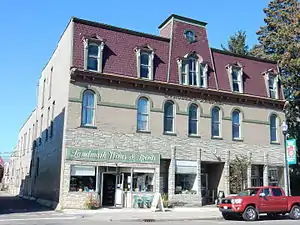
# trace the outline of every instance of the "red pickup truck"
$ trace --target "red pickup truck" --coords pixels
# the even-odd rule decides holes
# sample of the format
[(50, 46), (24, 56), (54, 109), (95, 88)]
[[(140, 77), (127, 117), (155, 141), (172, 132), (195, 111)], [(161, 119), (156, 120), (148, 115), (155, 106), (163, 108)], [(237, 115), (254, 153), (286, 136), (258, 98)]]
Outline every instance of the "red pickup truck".
[(232, 219), (237, 216), (242, 216), (243, 219), (247, 221), (254, 221), (259, 219), (260, 214), (266, 214), (273, 217), (280, 215), (284, 215), (288, 213), (291, 219), (300, 220), (300, 196), (286, 196), (285, 193), (281, 187), (275, 187), (258, 187), (248, 188), (241, 192), (236, 196), (229, 196), (222, 199), (219, 205), (219, 209), (222, 214), (225, 220)]

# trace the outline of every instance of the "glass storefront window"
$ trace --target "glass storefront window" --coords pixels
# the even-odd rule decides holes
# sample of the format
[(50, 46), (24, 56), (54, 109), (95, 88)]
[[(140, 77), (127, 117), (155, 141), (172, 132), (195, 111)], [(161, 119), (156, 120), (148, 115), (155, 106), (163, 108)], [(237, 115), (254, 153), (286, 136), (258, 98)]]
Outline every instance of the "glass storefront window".
[(133, 175), (133, 182), (132, 180), (133, 187), (133, 191), (138, 192), (153, 192), (154, 190), (154, 173), (146, 173), (134, 172)]
[(195, 174), (176, 174), (175, 177), (175, 194), (197, 194), (197, 189), (198, 185), (196, 177), (198, 176)]
[(96, 187), (96, 168), (93, 166), (77, 166), (73, 165), (75, 166), (71, 166), (70, 189), (70, 191), (73, 192), (94, 192)]

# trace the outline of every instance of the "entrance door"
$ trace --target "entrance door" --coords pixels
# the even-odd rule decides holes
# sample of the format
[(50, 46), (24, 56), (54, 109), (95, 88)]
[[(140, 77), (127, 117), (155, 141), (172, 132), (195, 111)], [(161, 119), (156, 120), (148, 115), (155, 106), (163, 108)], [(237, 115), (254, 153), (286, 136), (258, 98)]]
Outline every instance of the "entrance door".
[(115, 200), (116, 182), (116, 176), (113, 174), (103, 174), (103, 182), (102, 205), (105, 206), (114, 206), (115, 204)]

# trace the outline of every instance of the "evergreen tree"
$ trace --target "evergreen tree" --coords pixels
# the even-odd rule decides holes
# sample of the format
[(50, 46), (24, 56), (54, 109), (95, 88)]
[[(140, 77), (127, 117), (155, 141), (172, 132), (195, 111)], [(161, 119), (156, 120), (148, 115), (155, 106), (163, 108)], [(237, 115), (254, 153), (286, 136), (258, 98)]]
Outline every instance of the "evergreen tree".
[(221, 46), (223, 50), (228, 51), (232, 53), (238, 54), (241, 55), (247, 55), (249, 50), (248, 47), (248, 45), (246, 43), (246, 35), (245, 31), (243, 31), (239, 30), (239, 31), (234, 34), (235, 35), (230, 36), (229, 40), (227, 44), (228, 47), (227, 48), (222, 45)]
[[(257, 33), (260, 46), (263, 47), (263, 51), (256, 51), (252, 54), (266, 54), (271, 59), (278, 62), (278, 65), (280, 69), (281, 79), (284, 87), (284, 91), (287, 102), (284, 109), (289, 127), (288, 133), (290, 138), (297, 138), (298, 155), (299, 157), (300, 147), (300, 4), (298, 0), (272, 0), (264, 10), (266, 15), (265, 20), (265, 26), (260, 27), (260, 29)], [(300, 172), (300, 164), (292, 167), (291, 172), (291, 181), (294, 187), (300, 186), (300, 179), (295, 179)], [(300, 163), (299, 158), (298, 159), (298, 163)]]
[(290, 129), (289, 134), (294, 137), (298, 137), (298, 144), (300, 144), (300, 114), (299, 110), (300, 98), (300, 3), (296, 0), (272, 0), (264, 10), (266, 16), (264, 20), (265, 22), (265, 26), (261, 26), (259, 31), (257, 32), (259, 41), (264, 50), (263, 52), (272, 60), (277, 61), (280, 69), (281, 79), (283, 83), (285, 91), (285, 95), (289, 102), (287, 105), (286, 110), (287, 121)]

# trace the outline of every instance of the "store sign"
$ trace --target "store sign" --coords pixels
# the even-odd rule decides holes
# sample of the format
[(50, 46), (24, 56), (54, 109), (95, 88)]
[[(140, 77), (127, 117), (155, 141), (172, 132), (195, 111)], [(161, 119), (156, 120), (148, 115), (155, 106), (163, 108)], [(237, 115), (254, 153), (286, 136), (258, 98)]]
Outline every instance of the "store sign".
[(286, 143), (287, 159), (289, 165), (294, 164), (298, 163), (297, 162), (296, 144), (296, 140), (294, 139), (289, 139), (291, 140), (287, 140)]
[(103, 150), (81, 149), (73, 148), (67, 148), (67, 152), (66, 157), (67, 160), (90, 161), (114, 162), (125, 163), (158, 164), (160, 164), (160, 155), (156, 153), (152, 153), (130, 152), (117, 151), (113, 150), (109, 151)]

